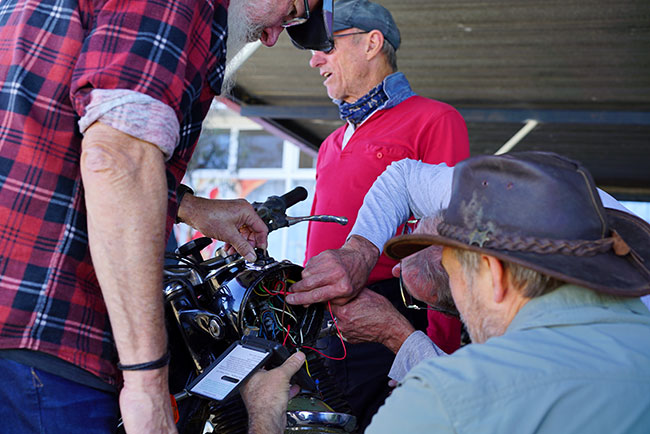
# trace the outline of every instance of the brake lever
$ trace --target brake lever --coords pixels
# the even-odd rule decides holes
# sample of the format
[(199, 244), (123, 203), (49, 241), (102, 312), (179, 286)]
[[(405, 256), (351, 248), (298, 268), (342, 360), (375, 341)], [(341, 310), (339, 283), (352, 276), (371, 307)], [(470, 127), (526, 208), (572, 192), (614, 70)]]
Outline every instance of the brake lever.
[(280, 228), (291, 226), (298, 223), (306, 221), (327, 222), (333, 222), (341, 225), (345, 225), (348, 223), (348, 219), (344, 217), (328, 215), (319, 215), (299, 217), (292, 217), (280, 214), (275, 214), (269, 219), (265, 221), (270, 232)]

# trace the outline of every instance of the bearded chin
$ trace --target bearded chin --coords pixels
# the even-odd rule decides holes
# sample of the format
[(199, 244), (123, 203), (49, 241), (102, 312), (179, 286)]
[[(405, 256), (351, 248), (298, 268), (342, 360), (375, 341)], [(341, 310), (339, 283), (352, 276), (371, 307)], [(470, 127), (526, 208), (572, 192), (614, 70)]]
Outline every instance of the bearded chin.
[(507, 329), (507, 325), (501, 319), (497, 312), (492, 311), (482, 304), (475, 289), (467, 289), (467, 300), (462, 309), (459, 308), (461, 319), (465, 325), (470, 336), (472, 343), (484, 343), (490, 338), (503, 335)]
[[(226, 59), (228, 65), (247, 43), (256, 41), (260, 38), (263, 28), (259, 23), (255, 25), (250, 15), (250, 9), (255, 3), (248, 0), (231, 0), (228, 9), (228, 25), (227, 48), (227, 55)], [(228, 95), (232, 89), (235, 83), (235, 74), (229, 72), (227, 67), (221, 91), (221, 95)]]

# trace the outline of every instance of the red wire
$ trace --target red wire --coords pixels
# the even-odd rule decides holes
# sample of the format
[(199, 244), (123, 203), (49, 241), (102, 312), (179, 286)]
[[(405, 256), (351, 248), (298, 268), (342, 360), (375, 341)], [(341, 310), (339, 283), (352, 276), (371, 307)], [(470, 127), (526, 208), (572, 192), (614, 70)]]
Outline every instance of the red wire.
[[(315, 348), (307, 346), (302, 347), (316, 352), (326, 358), (333, 360), (343, 360), (347, 357), (347, 352), (343, 338), (342, 334), (339, 329), (335, 318), (332, 312), (331, 304), (328, 300), (328, 309), (331, 316), (333, 320), (340, 340), (343, 348), (343, 357), (335, 357), (329, 356), (323, 353)], [(285, 295), (288, 293), (285, 288), (284, 282), (276, 282), (274, 290), (277, 288), (278, 283), (282, 286), (281, 290), (275, 293), (271, 293), (263, 284), (261, 284), (262, 288), (270, 295)], [(288, 338), (290, 329), (290, 325), (287, 325), (285, 336), (283, 342), (283, 346), (285, 346)], [(283, 310), (283, 317), (284, 315), (284, 308)]]
[(264, 290), (266, 292), (270, 295), (275, 295), (273, 294), (261, 283), (260, 284), (260, 285)]
[[(276, 295), (286, 295), (290, 292), (285, 291), (284, 285), (280, 282), (276, 282), (276, 284), (275, 286), (276, 288), (278, 284), (281, 284), (282, 288), (280, 291), (276, 291), (276, 292), (272, 292), (268, 289), (261, 283), (260, 284), (260, 285), (266, 293), (273, 296)], [(275, 291), (275, 288), (274, 287), (274, 291)]]
[[(279, 294), (286, 295), (287, 293), (285, 290), (286, 287), (284, 282), (282, 281), (276, 281), (276, 283), (274, 289), (278, 295)], [(279, 291), (277, 290), (278, 284), (281, 288)]]
[(289, 335), (290, 328), (290, 324), (288, 325), (287, 326), (286, 332), (283, 342), (283, 344), (281, 345), (285, 346), (286, 344), (287, 339)]
[(337, 333), (340, 339), (343, 349), (343, 353), (344, 353), (342, 357), (333, 357), (329, 356), (314, 348), (306, 346), (303, 347), (314, 351), (326, 358), (333, 360), (344, 360), (347, 354), (345, 344), (341, 333), (338, 327), (338, 325), (334, 316), (331, 309), (331, 305), (328, 300), (328, 309), (336, 327)]

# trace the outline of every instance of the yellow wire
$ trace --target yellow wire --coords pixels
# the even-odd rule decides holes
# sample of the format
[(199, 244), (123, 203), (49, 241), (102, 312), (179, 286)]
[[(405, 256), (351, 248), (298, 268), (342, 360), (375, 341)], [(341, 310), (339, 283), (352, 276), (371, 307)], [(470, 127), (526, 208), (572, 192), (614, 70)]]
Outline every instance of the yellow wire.
[(309, 376), (312, 377), (312, 376), (309, 370), (307, 359), (305, 359), (305, 362), (306, 370)]

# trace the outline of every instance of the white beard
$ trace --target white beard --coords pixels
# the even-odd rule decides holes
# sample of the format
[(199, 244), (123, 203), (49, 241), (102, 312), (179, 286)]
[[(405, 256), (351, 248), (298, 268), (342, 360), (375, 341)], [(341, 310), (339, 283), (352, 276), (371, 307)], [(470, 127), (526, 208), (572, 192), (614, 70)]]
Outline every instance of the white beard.
[[(247, 43), (255, 41), (259, 39), (264, 27), (264, 23), (254, 23), (251, 14), (252, 8), (259, 8), (258, 1), (244, 0), (231, 0), (228, 9), (228, 23), (227, 54), (226, 59), (228, 64), (240, 51)], [(235, 74), (226, 74), (222, 85), (221, 94), (226, 95), (230, 93), (235, 83)]]

